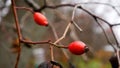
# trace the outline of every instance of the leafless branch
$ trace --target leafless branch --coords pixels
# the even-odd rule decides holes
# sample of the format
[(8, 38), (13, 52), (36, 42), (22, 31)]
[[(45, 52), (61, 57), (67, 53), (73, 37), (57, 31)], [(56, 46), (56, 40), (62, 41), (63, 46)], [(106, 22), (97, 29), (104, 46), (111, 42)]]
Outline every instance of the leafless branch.
[[(44, 0), (44, 5), (40, 8), (39, 9), (35, 7), (36, 6), (32, 4), (34, 3), (27, 1), (29, 0), (25, 0), (28, 5), (32, 7), (32, 10), (31, 8), (21, 7), (17, 7), (15, 4), (14, 0), (10, 0), (12, 1), (12, 8), (14, 16), (16, 28), (18, 37), (20, 43), (19, 44), (19, 49), (20, 49), (17, 55), (15, 66), (15, 68), (18, 68), (18, 65), (20, 57), (21, 49), (21, 45), (20, 45), (21, 43), (36, 44), (48, 44), (50, 45), (51, 59), (52, 60), (54, 60), (53, 49), (53, 45), (54, 47), (63, 48), (68, 48), (68, 46), (64, 46), (58, 45), (56, 44), (58, 43), (66, 37), (67, 33), (70, 28), (70, 26), (73, 24), (79, 31), (83, 31), (82, 30), (76, 23), (77, 22), (74, 22), (75, 11), (77, 8), (82, 10), (91, 16), (95, 21), (101, 28), (105, 36), (108, 43), (109, 44), (114, 48), (115, 52), (116, 54), (117, 52), (117, 56), (119, 63), (120, 66), (120, 61), (119, 50), (115, 48), (113, 44), (111, 42), (105, 31), (105, 30), (98, 20), (99, 20), (107, 24), (107, 26), (108, 24), (110, 28), (115, 41), (118, 48), (120, 48), (120, 45), (114, 32), (112, 28), (114, 26), (120, 25), (120, 23), (118, 24), (111, 24), (107, 21), (100, 17), (92, 13), (81, 6), (81, 4), (100, 4), (108, 6), (112, 8), (116, 11), (119, 16), (120, 16), (120, 14), (117, 10), (116, 7), (109, 4), (104, 3), (100, 3), (94, 2), (95, 3), (88, 2), (90, 3), (81, 3), (77, 4), (79, 3), (73, 4), (68, 4), (52, 5), (48, 5), (46, 2), (46, 0)], [(17, 13), (17, 9), (23, 9), (29, 11), (33, 13), (35, 11), (40, 11), (38, 12), (42, 11), (47, 8), (52, 9), (56, 9), (61, 7), (74, 7), (71, 20), (66, 27), (63, 34), (59, 39), (57, 35), (57, 34), (54, 28), (53, 29), (51, 25), (51, 27), (53, 31), (54, 35), (56, 39), (56, 40), (53, 44), (50, 40), (46, 41), (41, 41), (33, 42), (35, 41), (24, 40), (22, 35), (20, 27), (18, 18)]]
[[(58, 35), (53, 25), (51, 23), (49, 24), (54, 35), (56, 40), (59, 39)], [(66, 58), (69, 59), (69, 57), (67, 53), (66, 54), (65, 50), (61, 49)], [(57, 43), (60, 45), (62, 45), (62, 43), (60, 42)]]
[(87, 4), (85, 5), (91, 4), (91, 5), (95, 4), (100, 5), (104, 5), (110, 7), (114, 10), (115, 10), (118, 15), (120, 16), (120, 14), (116, 8), (117, 7), (119, 6), (114, 6), (108, 3), (104, 3), (94, 2), (85, 2), (83, 3), (78, 3), (81, 4)]

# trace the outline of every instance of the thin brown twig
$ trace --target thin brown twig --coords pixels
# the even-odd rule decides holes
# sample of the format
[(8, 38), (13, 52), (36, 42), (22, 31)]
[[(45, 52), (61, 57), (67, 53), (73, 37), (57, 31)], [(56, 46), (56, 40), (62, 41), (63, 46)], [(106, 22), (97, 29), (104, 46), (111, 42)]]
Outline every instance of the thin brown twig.
[(34, 44), (45, 44), (49, 42), (50, 42), (50, 40), (46, 41), (35, 41), (23, 40), (24, 39), (20, 40), (22, 44), (23, 43)]
[(65, 46), (58, 45), (54, 43), (50, 42), (50, 40), (46, 41), (35, 41), (37, 42), (33, 41), (23, 40), (21, 40), (21, 43), (34, 44), (49, 44), (55, 47), (60, 48), (67, 48), (69, 47)]
[[(10, 0), (12, 1), (12, 8), (14, 16), (16, 28), (17, 29), (17, 33), (19, 41), (22, 39), (21, 30), (20, 31), (20, 26), (18, 22), (18, 18), (16, 8), (14, 0)], [(16, 60), (14, 68), (18, 68), (19, 61), (20, 59), (21, 47), (20, 42), (18, 48), (19, 46), (19, 49)]]
[(17, 54), (16, 62), (14, 68), (18, 68), (18, 66), (20, 58), (21, 52), (21, 47), (19, 42), (19, 50)]
[(54, 47), (67, 49), (69, 47), (67, 46), (60, 45), (58, 46), (57, 44), (49, 42), (49, 44), (53, 45)]
[(16, 9), (21, 9), (29, 11), (32, 13), (34, 13), (33, 9), (26, 7), (16, 7)]
[(51, 61), (54, 61), (54, 53), (53, 46), (50, 45), (50, 51)]
[(17, 34), (19, 38), (19, 40), (22, 39), (21, 30), (20, 31), (20, 26), (18, 22), (19, 22), (17, 14), (16, 8), (14, 0), (10, 0), (12, 1), (12, 8), (14, 16), (16, 28), (17, 30)]

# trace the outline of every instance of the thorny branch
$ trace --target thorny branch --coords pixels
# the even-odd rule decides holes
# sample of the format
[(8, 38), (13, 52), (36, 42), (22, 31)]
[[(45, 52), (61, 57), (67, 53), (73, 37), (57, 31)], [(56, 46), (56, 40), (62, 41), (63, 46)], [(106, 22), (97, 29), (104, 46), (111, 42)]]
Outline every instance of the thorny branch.
[[(97, 16), (84, 8), (79, 4), (100, 4), (109, 6), (113, 8), (118, 14), (120, 17), (120, 13), (114, 8), (116, 7), (109, 4), (103, 3), (95, 3), (97, 2), (93, 3), (84, 3), (76, 4), (78, 3), (74, 4), (67, 4), (53, 5), (48, 5), (46, 2), (46, 0), (44, 0), (44, 4), (41, 8), (37, 9), (34, 5), (26, 0), (26, 3), (32, 7), (32, 9), (31, 8), (21, 7), (16, 7), (14, 0), (10, 0), (12, 1), (12, 5), (14, 16), (16, 26), (18, 38), (20, 42), (21, 43), (36, 44), (50, 44), (50, 46), (54, 46), (60, 48), (69, 48), (65, 46), (59, 46), (55, 43), (59, 43), (63, 38), (65, 38), (66, 35), (70, 26), (72, 25), (70, 24), (75, 24), (73, 25), (81, 31), (83, 30), (75, 23), (73, 19), (74, 19), (75, 9), (78, 8), (89, 14), (96, 22), (97, 23), (98, 23), (100, 27), (101, 27), (106, 38), (108, 43), (113, 46), (113, 47), (116, 53), (117, 52), (118, 52), (117, 55), (119, 62), (120, 60), (120, 58), (118, 53), (119, 53), (118, 49), (115, 48), (110, 41), (104, 29), (101, 24), (100, 24), (98, 20), (99, 20), (105, 23), (110, 26), (110, 28), (112, 32), (112, 34), (116, 42), (117, 47), (120, 48), (120, 45), (118, 41), (112, 28), (114, 26), (120, 25), (120, 23), (116, 24), (111, 24), (107, 21)], [(73, 13), (71, 21), (70, 21), (65, 29), (64, 33), (63, 34), (60, 38), (57, 38), (57, 39), (53, 44), (50, 40), (46, 41), (40, 41), (36, 42), (32, 41), (24, 40), (22, 35), (21, 32), (21, 31), (18, 18), (17, 13), (17, 9), (23, 9), (28, 10), (32, 12), (34, 11), (32, 10), (37, 11), (40, 11), (38, 12), (42, 11), (47, 8), (52, 9), (56, 9), (61, 7), (74, 7)], [(17, 57), (15, 65), (15, 68), (19, 68), (17, 67), (18, 65), (18, 61), (19, 63), (21, 48), (19, 44), (19, 47), (20, 49), (18, 54)], [(54, 60), (54, 58), (51, 59)], [(120, 61), (119, 64), (120, 66)], [(51, 50), (53, 50), (52, 48)], [(51, 53), (53, 53), (52, 51)]]

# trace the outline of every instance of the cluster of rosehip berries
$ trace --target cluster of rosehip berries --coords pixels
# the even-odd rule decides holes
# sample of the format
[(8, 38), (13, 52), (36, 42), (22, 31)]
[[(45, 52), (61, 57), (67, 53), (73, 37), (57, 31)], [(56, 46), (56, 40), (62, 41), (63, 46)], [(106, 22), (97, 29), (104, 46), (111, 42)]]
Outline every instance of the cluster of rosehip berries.
[[(87, 48), (86, 44), (81, 41), (75, 41), (71, 43), (68, 45), (68, 47), (69, 51), (74, 54), (76, 55), (80, 55), (88, 51), (88, 46)], [(33, 14), (34, 20), (38, 25), (44, 26), (48, 26), (48, 22), (46, 17), (42, 14), (38, 12), (34, 12)]]

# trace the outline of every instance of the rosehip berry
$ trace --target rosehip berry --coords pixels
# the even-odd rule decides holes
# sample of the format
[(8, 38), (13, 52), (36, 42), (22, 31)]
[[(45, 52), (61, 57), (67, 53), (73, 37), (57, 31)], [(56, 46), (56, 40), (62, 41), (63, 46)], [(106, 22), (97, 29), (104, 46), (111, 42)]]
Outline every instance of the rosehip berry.
[(87, 48), (86, 44), (81, 41), (75, 41), (71, 43), (70, 43), (68, 47), (69, 51), (72, 53), (76, 55), (80, 55), (86, 52), (87, 50), (88, 52), (88, 46)]
[(48, 25), (48, 22), (45, 16), (42, 14), (38, 12), (34, 12), (33, 17), (34, 17), (34, 21), (39, 25), (46, 26)]

